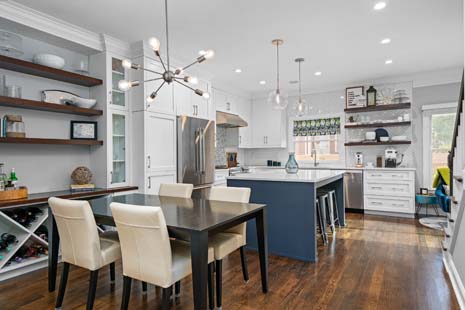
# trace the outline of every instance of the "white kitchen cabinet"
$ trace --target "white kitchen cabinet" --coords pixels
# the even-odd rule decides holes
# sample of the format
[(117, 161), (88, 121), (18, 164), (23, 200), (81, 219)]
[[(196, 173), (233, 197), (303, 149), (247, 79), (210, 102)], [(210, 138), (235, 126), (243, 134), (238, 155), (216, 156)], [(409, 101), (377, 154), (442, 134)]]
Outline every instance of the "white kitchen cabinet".
[(124, 92), (118, 89), (118, 84), (120, 80), (128, 80), (128, 72), (122, 65), (122, 61), (124, 57), (108, 53), (106, 59), (108, 71), (107, 74), (107, 86), (109, 90), (107, 103), (108, 102), (111, 109), (127, 111), (129, 107), (129, 103), (128, 96), (127, 92)]
[(176, 150), (176, 116), (167, 114), (142, 111), (133, 112), (133, 132), (138, 132), (132, 140), (133, 162), (133, 179), (144, 193), (158, 193), (158, 188), (156, 184), (163, 183), (162, 180), (173, 180), (172, 184), (176, 179), (176, 161), (177, 157)]
[(248, 123), (248, 127), (240, 127), (239, 129), (238, 144), (239, 148), (250, 148), (252, 145), (252, 123), (251, 116), (252, 110), (251, 101), (242, 97), (237, 103), (237, 114), (242, 118)]
[(237, 114), (236, 108), (237, 97), (233, 95), (227, 93), (223, 91), (217, 89), (213, 89), (213, 98), (216, 110), (219, 111), (229, 113)]
[(252, 148), (285, 148), (287, 139), (286, 138), (287, 134), (286, 125), (286, 111), (275, 110), (264, 100), (263, 100), (252, 103)]
[(415, 171), (411, 169), (394, 168), (390, 169), (375, 169), (366, 169), (364, 172), (364, 208), (368, 211), (383, 212), (388, 215), (405, 214), (413, 217), (415, 210)]
[[(204, 119), (213, 119), (216, 117), (212, 113), (211, 104), (212, 100), (203, 98), (203, 97), (198, 95), (193, 91), (179, 84), (175, 83), (174, 88), (174, 100), (177, 107), (177, 115), (184, 115), (192, 117), (196, 117)], [(210, 85), (207, 81), (200, 80), (198, 85), (188, 85), (194, 88), (197, 88), (210, 93)]]
[(144, 191), (145, 194), (158, 195), (160, 186), (160, 184), (171, 184), (176, 183), (176, 172), (170, 171), (159, 171), (161, 172), (153, 173), (148, 173), (145, 180)]
[(107, 140), (109, 142), (108, 149), (108, 158), (109, 180), (111, 187), (125, 186), (128, 185), (129, 161), (128, 148), (127, 146), (128, 142), (129, 129), (128, 112), (124, 111), (112, 110), (109, 112), (111, 113), (109, 125), (110, 129), (109, 131), (110, 135)]

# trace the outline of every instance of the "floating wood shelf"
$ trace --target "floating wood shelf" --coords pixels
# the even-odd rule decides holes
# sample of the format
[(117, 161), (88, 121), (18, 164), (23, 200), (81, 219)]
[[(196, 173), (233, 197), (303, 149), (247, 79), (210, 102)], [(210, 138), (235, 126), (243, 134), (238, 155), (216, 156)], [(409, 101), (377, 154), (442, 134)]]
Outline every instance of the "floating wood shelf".
[(412, 122), (408, 121), (403, 121), (401, 122), (387, 122), (383, 123), (379, 122), (377, 123), (363, 124), (351, 124), (349, 123), (344, 126), (344, 127), (349, 129), (356, 128), (363, 128), (384, 127), (403, 126), (410, 126)]
[(41, 77), (55, 80), (88, 87), (100, 85), (104, 82), (100, 79), (99, 79), (79, 74), (72, 72), (41, 65), (26, 61), (18, 59), (0, 55), (0, 68)]
[(0, 106), (4, 106), (18, 108), (44, 111), (60, 113), (79, 115), (90, 116), (99, 116), (103, 114), (103, 111), (101, 110), (82, 108), (74, 106), (64, 105), (32, 100), (0, 96)]
[(391, 110), (410, 109), (411, 105), (411, 103), (403, 103), (401, 104), (397, 104), (383, 105), (366, 107), (343, 109), (347, 113), (352, 113), (369, 112), (382, 111)]
[(386, 142), (351, 142), (345, 143), (345, 146), (365, 146), (384, 145), (392, 145), (407, 144), (411, 144), (411, 141), (390, 141)]
[(63, 145), (85, 145), (89, 146), (96, 145), (103, 145), (103, 141), (95, 140), (85, 140), (63, 139), (59, 139), (37, 138), (11, 138), (5, 137), (0, 139), (0, 143), (23, 144), (40, 144)]

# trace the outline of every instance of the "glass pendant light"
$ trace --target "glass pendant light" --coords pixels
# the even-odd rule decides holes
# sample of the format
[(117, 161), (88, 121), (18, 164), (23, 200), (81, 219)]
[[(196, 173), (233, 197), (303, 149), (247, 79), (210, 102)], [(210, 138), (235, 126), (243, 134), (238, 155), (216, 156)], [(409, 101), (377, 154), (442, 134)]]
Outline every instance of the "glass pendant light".
[(306, 101), (302, 98), (301, 83), (301, 64), (304, 60), (304, 58), (298, 58), (294, 60), (297, 62), (299, 67), (299, 93), (298, 98), (292, 107), (292, 111), (294, 115), (294, 116), (301, 117), (309, 113), (310, 108)]
[(277, 56), (277, 88), (269, 94), (268, 98), (268, 102), (273, 108), (274, 109), (279, 110), (283, 110), (287, 107), (288, 103), (288, 101), (287, 97), (282, 91), (280, 88), (279, 71), (279, 46), (283, 44), (283, 40), (279, 39), (272, 40), (272, 44), (276, 46)]

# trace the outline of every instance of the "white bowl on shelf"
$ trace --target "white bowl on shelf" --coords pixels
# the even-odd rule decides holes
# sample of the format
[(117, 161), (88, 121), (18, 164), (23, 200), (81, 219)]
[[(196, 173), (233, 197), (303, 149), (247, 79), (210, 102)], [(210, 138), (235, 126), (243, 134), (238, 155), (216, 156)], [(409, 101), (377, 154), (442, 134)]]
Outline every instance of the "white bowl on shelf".
[(389, 137), (384, 136), (379, 138), (380, 140), (380, 142), (389, 142)]
[(65, 65), (65, 60), (61, 57), (51, 54), (36, 54), (33, 58), (34, 63), (54, 68), (59, 69), (63, 69)]

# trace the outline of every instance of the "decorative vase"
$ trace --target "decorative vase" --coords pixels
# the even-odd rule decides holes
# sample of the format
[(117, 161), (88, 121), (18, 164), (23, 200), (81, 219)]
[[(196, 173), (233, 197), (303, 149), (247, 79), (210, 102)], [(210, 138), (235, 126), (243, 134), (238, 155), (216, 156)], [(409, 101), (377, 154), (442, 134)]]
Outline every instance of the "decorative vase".
[(290, 151), (288, 160), (285, 166), (286, 172), (289, 174), (295, 174), (298, 172), (299, 168), (298, 164), (295, 158), (295, 153)]

